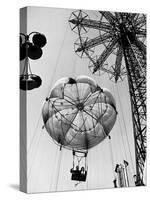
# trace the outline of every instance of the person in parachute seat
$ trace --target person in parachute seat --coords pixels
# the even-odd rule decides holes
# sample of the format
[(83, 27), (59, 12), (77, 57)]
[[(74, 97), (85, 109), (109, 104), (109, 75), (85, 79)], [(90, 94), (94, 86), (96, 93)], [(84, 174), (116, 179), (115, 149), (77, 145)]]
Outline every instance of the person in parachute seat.
[(72, 180), (78, 181), (80, 179), (81, 171), (79, 170), (79, 166), (76, 166), (76, 169), (72, 168), (70, 171), (72, 175), (71, 177), (71, 181)]
[(86, 171), (84, 167), (82, 167), (81, 170), (80, 181), (86, 181), (87, 171), (87, 169)]
[(79, 166), (76, 166), (76, 169), (73, 169), (73, 167), (70, 171), (72, 175), (71, 178), (71, 180), (80, 181), (86, 182), (84, 181), (86, 181), (87, 171), (87, 169), (86, 171), (84, 167), (81, 167), (81, 170), (79, 170)]

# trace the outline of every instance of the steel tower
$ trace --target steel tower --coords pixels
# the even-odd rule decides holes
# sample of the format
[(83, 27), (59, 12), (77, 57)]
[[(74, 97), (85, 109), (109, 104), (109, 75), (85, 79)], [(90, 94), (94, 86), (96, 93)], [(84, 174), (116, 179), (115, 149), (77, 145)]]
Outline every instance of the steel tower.
[[(123, 80), (123, 76), (127, 75), (130, 97), (132, 113), (133, 127), (135, 143), (136, 169), (136, 178), (135, 182), (136, 186), (144, 185), (143, 182), (143, 173), (144, 165), (146, 157), (146, 43), (146, 16), (143, 14), (129, 13), (109, 12), (105, 12), (99, 11), (97, 17), (99, 18), (93, 20), (89, 18), (88, 14), (80, 10), (78, 11), (72, 12), (69, 22), (72, 30), (78, 34), (79, 38), (75, 43), (75, 51), (81, 58), (85, 56), (90, 59), (89, 67), (93, 74), (99, 73), (100, 76), (102, 71), (110, 74), (110, 78), (116, 82)], [(97, 37), (90, 39), (87, 36), (89, 28), (97, 30), (99, 33)], [(99, 54), (94, 57), (93, 55), (95, 46), (103, 46), (103, 50)], [(108, 67), (106, 63), (108, 59), (112, 53), (115, 61), (113, 65)], [(83, 32), (87, 37), (82, 37)], [(122, 67), (124, 63), (125, 67)]]

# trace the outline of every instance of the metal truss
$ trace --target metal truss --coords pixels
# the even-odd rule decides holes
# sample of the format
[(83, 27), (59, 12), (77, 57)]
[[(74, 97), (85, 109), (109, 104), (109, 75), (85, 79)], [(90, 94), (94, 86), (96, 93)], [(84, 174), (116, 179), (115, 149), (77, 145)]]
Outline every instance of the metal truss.
[[(143, 14), (132, 13), (106, 12), (99, 11), (99, 20), (91, 20), (87, 14), (80, 10), (72, 13), (69, 21), (71, 28), (71, 30), (77, 33), (79, 37), (78, 42), (75, 43), (75, 52), (81, 57), (86, 56), (90, 61), (89, 67), (94, 74), (100, 71), (106, 72), (111, 75), (111, 79), (114, 79), (115, 82), (122, 80), (124, 75), (127, 75), (131, 103), (134, 135), (135, 143), (136, 167), (136, 177), (135, 184), (138, 186), (143, 184), (143, 173), (144, 165), (146, 157), (146, 43), (146, 16)], [(89, 39), (87, 35), (83, 40), (82, 34), (88, 34), (89, 28), (94, 29), (99, 31), (99, 35), (95, 38)], [(103, 45), (105, 49), (97, 55), (91, 54), (91, 50), (96, 47)], [(114, 55), (114, 63), (112, 67), (107, 67), (106, 62), (113, 53)], [(125, 71), (123, 66), (123, 62), (125, 66)]]

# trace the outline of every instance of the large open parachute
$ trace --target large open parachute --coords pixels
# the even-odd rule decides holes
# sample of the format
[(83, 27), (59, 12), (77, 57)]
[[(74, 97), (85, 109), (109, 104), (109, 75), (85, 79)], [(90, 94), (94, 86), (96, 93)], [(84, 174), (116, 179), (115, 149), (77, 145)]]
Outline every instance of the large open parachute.
[(79, 151), (77, 150), (83, 151), (87, 150), (95, 146), (104, 140), (109, 134), (115, 123), (117, 114), (115, 101), (111, 93), (107, 89), (103, 89), (92, 79), (86, 76), (79, 76), (75, 78), (70, 78), (68, 77), (58, 80), (52, 89), (50, 95), (46, 100), (44, 104), (42, 112), (44, 124), (47, 131), (52, 138), (61, 146), (65, 147), (69, 149)]

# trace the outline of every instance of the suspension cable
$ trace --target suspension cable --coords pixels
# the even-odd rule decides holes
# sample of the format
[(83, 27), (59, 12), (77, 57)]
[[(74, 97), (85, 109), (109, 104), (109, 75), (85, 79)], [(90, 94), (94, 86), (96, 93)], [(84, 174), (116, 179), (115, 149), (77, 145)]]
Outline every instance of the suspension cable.
[[(120, 146), (123, 146), (123, 150), (121, 147), (122, 155), (125, 156), (126, 161), (127, 159), (127, 154), (125, 145), (123, 136), (123, 132), (121, 123), (120, 119), (120, 115), (118, 115), (118, 120), (120, 132), (121, 134), (120, 133), (122, 145)], [(113, 88), (114, 97), (115, 95), (116, 97), (115, 92), (116, 94), (114, 86), (114, 84), (112, 88)], [(116, 86), (116, 85), (115, 84), (115, 86)], [(121, 105), (120, 106), (121, 108)]]
[(52, 77), (50, 81), (48, 92), (46, 96), (47, 97), (48, 97), (52, 86), (53, 81), (55, 77), (55, 75), (57, 71), (59, 64), (58, 66), (60, 59), (60, 55), (61, 57), (63, 47), (65, 42), (65, 40), (67, 36), (68, 26), (66, 26), (66, 28), (63, 38), (61, 45), (59, 49), (58, 55), (56, 61), (54, 69), (52, 73), (51, 72), (52, 76)]
[(27, 153), (29, 153), (35, 139), (35, 136), (37, 136), (37, 131), (42, 117), (42, 113), (40, 113), (40, 115), (37, 121), (36, 126), (34, 131), (33, 136), (29, 145), (28, 150), (27, 148)]
[(111, 136), (108, 136), (108, 140), (110, 153), (111, 162), (112, 166), (112, 170), (114, 179), (116, 178), (115, 175), (115, 171), (114, 173), (115, 166), (113, 153), (111, 141)]
[[(50, 192), (53, 185), (54, 174), (53, 171), (54, 170), (50, 171), (50, 190), (49, 190)], [(55, 151), (54, 163), (55, 167), (57, 164), (57, 160), (59, 152), (59, 149), (57, 145)]]
[[(53, 75), (51, 81), (49, 89), (50, 87), (51, 89), (51, 85), (53, 81), (53, 79), (55, 76), (55, 74), (57, 70), (59, 59), (60, 56), (62, 51), (62, 47), (63, 47), (66, 36), (67, 30), (69, 28), (66, 28), (63, 39), (62, 43), (60, 47), (59, 52), (57, 57), (55, 66)], [(42, 114), (41, 112), (37, 122), (33, 136), (31, 140), (31, 142), (27, 151), (29, 153), (30, 150), (36, 137), (34, 136), (37, 136), (37, 129), (39, 126), (40, 121), (41, 121)], [(40, 142), (41, 136), (42, 135), (40, 131), (40, 133), (39, 137), (37, 141), (37, 146), (34, 148), (36, 149), (34, 155), (32, 163), (30, 168), (29, 170), (28, 177), (29, 179), (31, 174), (33, 163), (34, 161), (36, 156), (38, 147)], [(28, 61), (29, 63), (28, 57), (26, 60), (25, 58), (25, 63), (23, 71), (23, 73), (24, 73), (26, 69), (28, 74), (28, 66), (29, 68), (29, 69), (32, 75), (31, 69), (30, 66), (31, 65), (27, 66), (29, 64)], [(48, 93), (49, 95), (49, 90)]]
[(129, 141), (127, 133), (127, 129), (126, 126), (123, 112), (122, 107), (122, 105), (119, 93), (117, 85), (116, 84), (118, 98), (120, 106), (123, 119), (124, 129), (125, 127), (125, 133), (127, 141), (128, 148), (130, 156), (132, 167), (134, 173), (134, 167), (133, 160), (130, 147)]
[(37, 144), (35, 148), (34, 147), (35, 151), (33, 153), (33, 157), (30, 168), (27, 169), (29, 169), (28, 172), (29, 170), (27, 178), (29, 180), (31, 176), (31, 172), (33, 167), (33, 164), (37, 155), (38, 149), (40, 142), (40, 141), (42, 134), (41, 135), (42, 130), (43, 129), (41, 129), (38, 140), (37, 139)]
[[(120, 129), (121, 136), (120, 134), (121, 138), (121, 139), (123, 147), (122, 155), (126, 156), (125, 157), (125, 160), (127, 160), (127, 153), (124, 141), (122, 128), (120, 120), (120, 116), (118, 116), (118, 120)], [(131, 175), (133, 173), (134, 175), (134, 167), (131, 159), (131, 167), (132, 171)], [(112, 87), (114, 95), (115, 95), (114, 84), (113, 87)], [(130, 169), (130, 165), (128, 169), (129, 171)], [(122, 151), (122, 148), (121, 149)], [(133, 176), (132, 177), (133, 179)]]
[(56, 191), (57, 191), (59, 179), (60, 173), (61, 164), (62, 158), (62, 152), (63, 152), (62, 148), (57, 147), (59, 148), (59, 156), (57, 165), (57, 169), (56, 173), (57, 171), (56, 178), (56, 189), (55, 187)]

